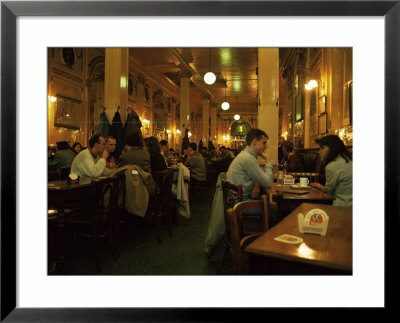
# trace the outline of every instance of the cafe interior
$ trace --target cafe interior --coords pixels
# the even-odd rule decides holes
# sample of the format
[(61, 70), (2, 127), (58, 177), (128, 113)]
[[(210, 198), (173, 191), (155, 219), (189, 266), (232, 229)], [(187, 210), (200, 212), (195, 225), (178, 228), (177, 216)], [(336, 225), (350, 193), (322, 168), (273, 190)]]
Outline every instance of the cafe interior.
[[(206, 48), (48, 48), (48, 228), (47, 268), (50, 275), (352, 275), (352, 206), (336, 206), (334, 196), (310, 184), (326, 184), (325, 167), (317, 140), (328, 135), (338, 136), (351, 155), (352, 151), (352, 83), (353, 77), (352, 48)], [(71, 149), (78, 141), (84, 150), (89, 148), (89, 139), (95, 135), (116, 137), (118, 158), (123, 155), (125, 131), (132, 115), (144, 141), (151, 137), (168, 142), (169, 151), (165, 153), (168, 168), (155, 177), (153, 190), (143, 184), (143, 176), (135, 175), (142, 185), (137, 184), (133, 193), (127, 187), (127, 175), (103, 176), (96, 178), (77, 178), (72, 176), (70, 167), (57, 169), (51, 166), (59, 142), (67, 142)], [(243, 201), (242, 185), (228, 180), (227, 175), (230, 165), (247, 148), (246, 135), (254, 127), (269, 135), (265, 155), (256, 157), (261, 169), (271, 161), (273, 181), (271, 188), (262, 187), (259, 196), (252, 201)], [(192, 171), (186, 163), (188, 143), (196, 143), (199, 154), (202, 150), (207, 180), (191, 183), (187, 175)], [(280, 153), (282, 141), (292, 143), (294, 152), (303, 164), (301, 171), (288, 171)], [(250, 210), (262, 210), (256, 215), (249, 215)], [(144, 199), (137, 201), (145, 190)]]

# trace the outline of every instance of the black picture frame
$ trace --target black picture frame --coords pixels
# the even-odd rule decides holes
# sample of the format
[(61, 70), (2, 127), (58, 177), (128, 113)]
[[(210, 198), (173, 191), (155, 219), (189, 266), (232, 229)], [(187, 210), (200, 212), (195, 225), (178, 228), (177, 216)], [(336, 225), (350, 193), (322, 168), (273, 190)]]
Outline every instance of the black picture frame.
[[(398, 285), (398, 274), (393, 275), (389, 268), (395, 268), (393, 260), (398, 252), (398, 243), (390, 240), (399, 236), (399, 183), (399, 155), (391, 152), (399, 152), (399, 115), (400, 95), (398, 90), (400, 82), (399, 74), (400, 66), (400, 0), (390, 1), (382, 1), (120, 1), (85, 2), (67, 1), (1, 1), (1, 138), (2, 142), (1, 169), (2, 190), (1, 199), (1, 321), (12, 322), (75, 322), (96, 321), (111, 322), (146, 321), (237, 321), (238, 313), (242, 316), (255, 309), (232, 309), (228, 312), (221, 308), (217, 309), (155, 308), (90, 308), (17, 308), (16, 273), (16, 162), (16, 114), (16, 77), (17, 37), (16, 20), (18, 16), (383, 16), (385, 20), (385, 144), (385, 160), (385, 275), (385, 309), (393, 309), (395, 305), (392, 298)], [(336, 317), (330, 311), (330, 317)], [(285, 312), (286, 319), (289, 312)]]

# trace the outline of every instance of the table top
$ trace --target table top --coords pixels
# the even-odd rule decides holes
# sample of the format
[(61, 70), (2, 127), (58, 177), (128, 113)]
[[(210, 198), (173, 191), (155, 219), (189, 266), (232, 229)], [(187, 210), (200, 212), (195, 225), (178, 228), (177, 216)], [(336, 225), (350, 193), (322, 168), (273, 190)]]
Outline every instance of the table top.
[[(352, 208), (320, 204), (303, 203), (280, 222), (250, 244), (245, 249), (246, 252), (259, 255), (330, 268), (348, 271), (352, 271)], [(329, 222), (326, 236), (299, 233), (297, 216), (299, 212), (304, 215), (315, 207), (324, 210), (329, 217)], [(289, 244), (273, 240), (283, 234), (290, 234), (302, 238), (303, 242), (299, 244)]]
[(90, 186), (92, 181), (98, 181), (109, 177), (105, 176), (102, 176), (102, 177), (93, 178), (89, 177), (81, 178), (78, 183), (71, 183), (67, 181), (69, 180), (60, 180), (52, 181), (48, 182), (48, 190), (51, 191), (63, 191), (76, 189), (85, 187)]
[[(334, 197), (318, 189), (313, 187), (297, 189), (291, 189), (290, 185), (283, 185), (274, 183), (270, 189), (270, 193), (274, 202), (279, 197), (284, 199), (301, 200), (334, 200)], [(280, 193), (281, 190), (290, 190), (294, 191), (299, 190), (306, 190), (309, 192), (305, 194), (298, 194), (283, 192)]]

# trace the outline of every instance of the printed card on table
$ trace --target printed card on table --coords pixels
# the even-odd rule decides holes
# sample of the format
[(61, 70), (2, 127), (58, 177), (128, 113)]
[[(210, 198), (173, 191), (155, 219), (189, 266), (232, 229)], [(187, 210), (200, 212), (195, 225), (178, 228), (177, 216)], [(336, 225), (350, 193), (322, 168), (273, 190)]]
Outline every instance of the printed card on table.
[(303, 239), (299, 237), (288, 234), (284, 234), (275, 238), (274, 240), (290, 244), (298, 244), (303, 242)]

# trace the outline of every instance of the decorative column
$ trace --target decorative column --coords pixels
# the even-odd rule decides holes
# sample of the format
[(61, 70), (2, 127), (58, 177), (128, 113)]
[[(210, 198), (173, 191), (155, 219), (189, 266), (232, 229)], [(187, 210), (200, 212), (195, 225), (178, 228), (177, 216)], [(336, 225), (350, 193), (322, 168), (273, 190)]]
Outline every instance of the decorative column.
[(180, 73), (180, 94), (181, 98), (180, 103), (180, 129), (184, 135), (185, 128), (189, 128), (190, 114), (190, 78), (192, 75), (190, 71), (186, 70), (182, 70)]
[(179, 144), (179, 150), (181, 150), (183, 137), (184, 139), (186, 129), (189, 129), (190, 115), (190, 78), (192, 75), (190, 71), (186, 70), (182, 70), (180, 73), (180, 128), (181, 134)]
[(276, 164), (278, 157), (278, 142), (279, 120), (279, 104), (278, 100), (279, 96), (279, 48), (258, 48), (258, 92), (259, 98), (258, 121), (258, 128), (266, 132), (269, 137), (266, 151), (270, 161)]
[(211, 139), (215, 147), (217, 142), (215, 137), (217, 136), (217, 104), (215, 103), (213, 103), (210, 108), (210, 114), (211, 122), (210, 126), (211, 130)]
[(126, 113), (128, 98), (128, 82), (129, 60), (129, 48), (105, 48), (105, 69), (104, 92), (104, 104), (106, 108), (106, 113), (108, 118), (111, 123), (118, 106), (120, 106), (120, 111), (122, 120), (126, 116), (125, 111)]
[(172, 97), (171, 100), (171, 110), (172, 126), (171, 124), (172, 132), (172, 139), (169, 143), (170, 148), (172, 148), (176, 149), (176, 147), (179, 142), (179, 136), (176, 132), (177, 128), (178, 130), (178, 126), (176, 123), (176, 107), (177, 103), (176, 98)]
[(201, 137), (203, 141), (203, 145), (209, 144), (208, 143), (208, 139), (210, 136), (209, 130), (210, 128), (209, 124), (210, 110), (210, 96), (206, 94), (202, 94), (202, 106), (203, 110), (202, 117), (202, 130)]
[[(144, 101), (145, 103), (144, 97), (144, 93), (145, 79), (143, 76), (139, 75), (138, 77), (137, 92), (137, 111), (135, 111), (139, 116), (139, 117), (143, 114), (144, 110)], [(152, 127), (154, 121), (151, 119), (150, 118), (151, 123), (150, 127)]]

